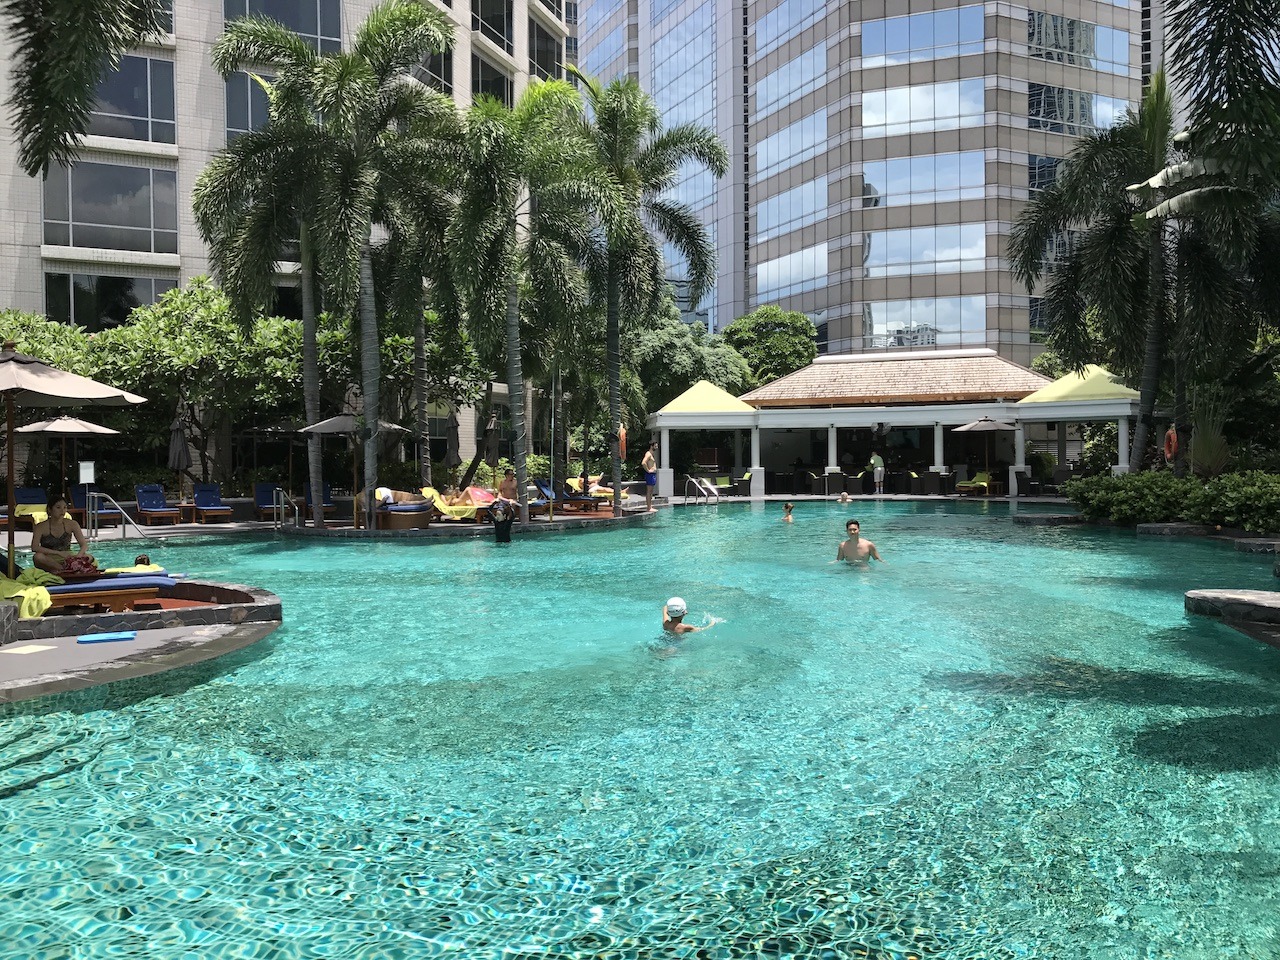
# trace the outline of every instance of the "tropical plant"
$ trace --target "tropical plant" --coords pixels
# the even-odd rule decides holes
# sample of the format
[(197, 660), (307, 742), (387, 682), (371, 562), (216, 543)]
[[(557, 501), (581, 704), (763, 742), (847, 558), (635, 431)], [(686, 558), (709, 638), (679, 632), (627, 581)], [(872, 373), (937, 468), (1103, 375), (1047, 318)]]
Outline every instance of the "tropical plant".
[(765, 305), (729, 324), (723, 331), (724, 338), (748, 363), (756, 381), (762, 385), (809, 365), (817, 355), (817, 330), (811, 319), (803, 313), (784, 310), (774, 305)]
[(1224, 433), (1227, 416), (1227, 405), (1224, 391), (1218, 387), (1204, 386), (1197, 390), (1192, 398), (1193, 425), (1189, 447), (1189, 459), (1193, 470), (1197, 475), (1213, 478), (1224, 472), (1231, 458), (1231, 452)]
[(621, 330), (624, 316), (636, 317), (656, 308), (667, 289), (660, 238), (672, 245), (686, 263), (689, 301), (696, 306), (714, 282), (715, 254), (706, 229), (694, 212), (671, 195), (681, 175), (696, 167), (705, 167), (718, 179), (728, 171), (728, 151), (712, 130), (695, 124), (679, 124), (665, 129), (654, 99), (631, 77), (615, 79), (606, 85), (577, 72), (591, 113), (586, 129), (594, 145), (598, 164), (618, 190), (614, 208), (597, 210), (603, 227), (603, 245), (590, 266), (597, 300), (605, 305), (614, 513), (621, 516), (621, 457), (617, 430), (621, 423)]
[(489, 96), (478, 97), (464, 119), (463, 133), (466, 161), (457, 214), (448, 232), (454, 274), (478, 346), (495, 328), (504, 330), (508, 395), (515, 438), (515, 468), (522, 520), (528, 520), (527, 487), (528, 427), (525, 405), (520, 303), (522, 282), (538, 302), (569, 301), (580, 259), (589, 248), (591, 224), (588, 212), (608, 205), (608, 185), (599, 174), (584, 138), (578, 133), (582, 102), (573, 87), (558, 80), (532, 84), (512, 109)]

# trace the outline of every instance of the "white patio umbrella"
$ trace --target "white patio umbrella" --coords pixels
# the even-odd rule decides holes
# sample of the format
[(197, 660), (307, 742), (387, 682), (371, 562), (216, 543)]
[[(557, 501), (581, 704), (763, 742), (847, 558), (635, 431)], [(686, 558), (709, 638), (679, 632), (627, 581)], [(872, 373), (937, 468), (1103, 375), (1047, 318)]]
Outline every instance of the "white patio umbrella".
[[(299, 432), (324, 435), (331, 434), (346, 434), (355, 439), (359, 434), (361, 427), (360, 421), (354, 414), (341, 414), (302, 428)], [(357, 519), (358, 514), (355, 508), (355, 498), (359, 496), (358, 485), (358, 465), (357, 458), (353, 456), (353, 526), (358, 526)], [(394, 423), (379, 420), (379, 430), (405, 432), (407, 428)]]
[[(980, 432), (984, 433), (1016, 431), (1016, 425), (1005, 423), (985, 416), (977, 420), (954, 428), (952, 432)], [(986, 440), (986, 470), (989, 474), (990, 436)]]
[(62, 416), (29, 424), (16, 428), (15, 433), (26, 434), (41, 434), (61, 439), (61, 467), (60, 482), (65, 482), (66, 472), (66, 439), (71, 438), (79, 438), (96, 436), (119, 435), (119, 431), (67, 415)]
[(15, 407), (80, 406), (127, 406), (147, 402), (144, 398), (85, 377), (69, 373), (37, 359), (17, 352), (15, 343), (9, 339), (0, 350), (0, 394), (4, 395), (7, 451), (8, 551), (8, 576), (14, 575), (14, 541), (16, 508), (14, 475)]

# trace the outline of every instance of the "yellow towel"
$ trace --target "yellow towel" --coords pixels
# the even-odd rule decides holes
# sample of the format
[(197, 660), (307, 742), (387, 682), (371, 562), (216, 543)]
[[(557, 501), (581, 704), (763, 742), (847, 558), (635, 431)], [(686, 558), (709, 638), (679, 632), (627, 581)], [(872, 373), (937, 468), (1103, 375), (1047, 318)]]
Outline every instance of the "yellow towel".
[[(28, 584), (23, 581), (31, 571), (24, 571), (18, 580), (12, 580), (6, 577), (0, 577), (0, 599), (9, 600), (17, 603), (20, 619), (31, 619), (38, 618), (53, 605), (48, 590), (41, 586)], [(61, 582), (59, 578), (53, 577), (54, 581)]]
[(38, 586), (59, 585), (66, 582), (59, 576), (38, 568), (33, 567), (24, 570), (17, 578), (16, 582), (28, 586)]
[(35, 525), (47, 520), (47, 509), (45, 505), (31, 504), (17, 504), (15, 508), (15, 516), (20, 518), (23, 517), (30, 517)]
[(159, 572), (165, 569), (160, 565), (152, 563), (153, 564), (124, 566), (120, 567), (107, 568), (103, 572), (109, 574), (142, 574)]
[(433, 487), (424, 487), (421, 492), (423, 496), (432, 501), (436, 509), (444, 516), (451, 519), (471, 519), (477, 516), (477, 508), (473, 505), (450, 505), (446, 503), (442, 495)]

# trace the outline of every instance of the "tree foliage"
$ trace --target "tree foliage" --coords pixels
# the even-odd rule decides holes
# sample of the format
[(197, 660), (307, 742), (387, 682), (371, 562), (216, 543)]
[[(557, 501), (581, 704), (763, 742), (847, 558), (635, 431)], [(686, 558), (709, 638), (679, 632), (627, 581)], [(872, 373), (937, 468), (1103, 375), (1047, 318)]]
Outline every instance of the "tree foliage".
[(812, 320), (803, 313), (784, 310), (774, 305), (765, 305), (729, 324), (723, 331), (724, 338), (747, 362), (757, 383), (763, 385), (811, 364), (817, 355), (817, 330)]

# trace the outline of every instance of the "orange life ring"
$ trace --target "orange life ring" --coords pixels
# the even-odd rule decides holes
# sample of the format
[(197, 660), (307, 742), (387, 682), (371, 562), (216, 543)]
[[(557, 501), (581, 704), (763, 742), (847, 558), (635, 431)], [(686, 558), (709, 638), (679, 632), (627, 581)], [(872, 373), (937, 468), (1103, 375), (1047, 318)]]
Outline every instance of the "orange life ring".
[(1172, 461), (1176, 456), (1178, 449), (1178, 439), (1176, 429), (1172, 427), (1165, 433), (1163, 449), (1166, 461)]
[(619, 451), (621, 459), (625, 460), (627, 453), (627, 433), (625, 427), (620, 425), (618, 431)]

